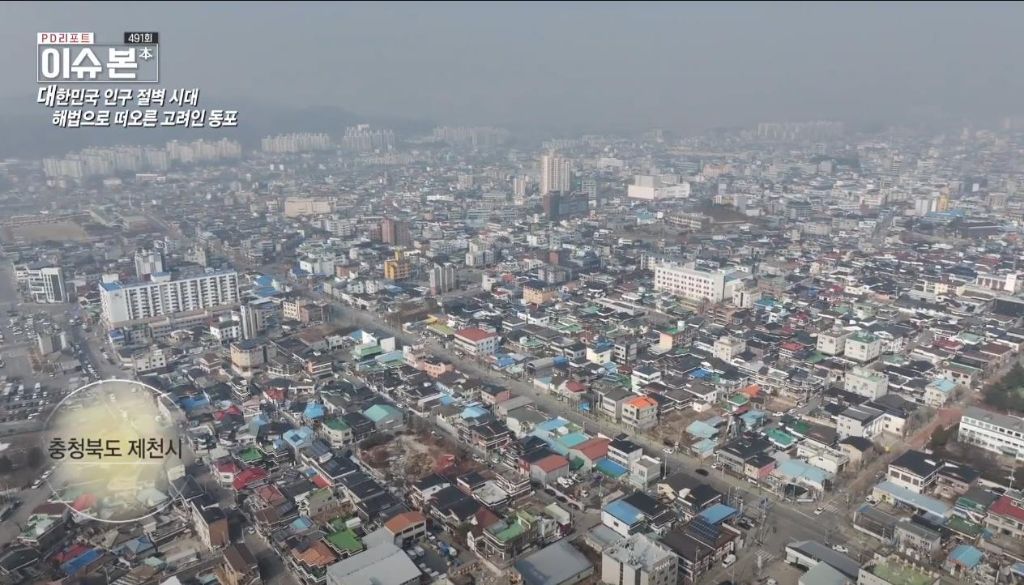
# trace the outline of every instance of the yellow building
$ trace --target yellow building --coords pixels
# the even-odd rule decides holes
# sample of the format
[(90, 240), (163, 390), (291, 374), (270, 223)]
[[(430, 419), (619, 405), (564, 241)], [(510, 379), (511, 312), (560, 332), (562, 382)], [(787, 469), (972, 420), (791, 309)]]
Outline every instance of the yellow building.
[(409, 260), (404, 257), (404, 252), (400, 249), (395, 251), (395, 255), (393, 259), (389, 259), (384, 262), (384, 273), (385, 279), (394, 281), (408, 279), (411, 273), (411, 264)]

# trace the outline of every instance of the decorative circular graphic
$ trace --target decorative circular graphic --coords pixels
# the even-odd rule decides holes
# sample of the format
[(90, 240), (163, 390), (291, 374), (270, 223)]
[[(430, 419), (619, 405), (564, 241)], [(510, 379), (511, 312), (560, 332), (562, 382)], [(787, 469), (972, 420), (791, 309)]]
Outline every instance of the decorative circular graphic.
[(56, 500), (68, 506), (76, 519), (87, 519), (111, 523), (135, 522), (156, 514), (173, 502), (176, 491), (173, 481), (185, 475), (185, 465), (190, 462), (191, 452), (178, 430), (185, 416), (170, 397), (149, 385), (137, 381), (114, 379), (93, 382), (70, 393), (53, 410), (44, 427), (42, 447), (54, 468), (47, 478)]

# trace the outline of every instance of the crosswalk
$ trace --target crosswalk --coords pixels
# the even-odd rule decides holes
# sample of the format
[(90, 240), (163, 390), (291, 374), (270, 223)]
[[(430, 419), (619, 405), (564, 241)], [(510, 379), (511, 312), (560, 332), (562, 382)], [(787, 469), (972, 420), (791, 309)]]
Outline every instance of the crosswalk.
[(758, 564), (762, 567), (767, 567), (775, 558), (775, 554), (772, 553), (762, 548), (761, 548), (756, 551), (755, 556), (755, 565)]
[(832, 500), (822, 506), (826, 512), (834, 513), (838, 513), (842, 511), (842, 503), (837, 500)]

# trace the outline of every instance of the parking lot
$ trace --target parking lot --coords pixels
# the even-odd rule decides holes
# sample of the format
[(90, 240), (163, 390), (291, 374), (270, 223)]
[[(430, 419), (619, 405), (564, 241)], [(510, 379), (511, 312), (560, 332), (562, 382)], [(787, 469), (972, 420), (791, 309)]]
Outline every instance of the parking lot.
[(36, 331), (41, 328), (58, 333), (67, 329), (67, 306), (56, 305), (45, 310), (9, 303), (0, 314), (0, 436), (37, 430), (55, 406), (71, 391), (100, 377), (88, 353), (75, 342), (76, 336), (68, 332), (63, 338), (68, 345), (61, 351), (59, 361), (50, 356), (41, 356)]

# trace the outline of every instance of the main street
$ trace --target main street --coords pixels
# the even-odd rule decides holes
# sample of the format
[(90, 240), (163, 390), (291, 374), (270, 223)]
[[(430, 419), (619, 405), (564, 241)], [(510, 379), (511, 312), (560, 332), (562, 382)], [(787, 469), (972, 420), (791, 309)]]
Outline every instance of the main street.
[[(514, 395), (522, 395), (530, 397), (539, 409), (550, 415), (559, 416), (592, 432), (598, 432), (611, 437), (621, 434), (624, 429), (610, 421), (597, 419), (579, 412), (529, 383), (508, 376), (471, 359), (458, 356), (438, 342), (431, 340), (423, 341), (384, 322), (380, 315), (332, 302), (332, 314), (337, 323), (382, 331), (392, 335), (405, 344), (412, 345), (421, 344), (432, 353), (449, 360), (460, 370), (489, 382), (508, 387)], [(765, 558), (777, 559), (784, 556), (784, 546), (792, 541), (806, 540), (829, 541), (837, 528), (845, 519), (830, 508), (818, 515), (813, 515), (808, 507), (806, 511), (799, 506), (780, 500), (767, 492), (759, 493), (757, 488), (743, 481), (720, 472), (704, 479), (738, 506), (756, 505), (762, 496), (770, 498), (766, 520), (767, 525), (762, 532), (762, 544), (747, 543), (748, 547), (757, 546)], [(646, 435), (632, 435), (631, 440), (644, 447), (648, 453), (666, 460), (668, 474), (681, 471), (694, 476), (701, 465), (697, 459), (679, 453), (667, 454), (662, 452), (663, 444)], [(753, 577), (754, 555), (749, 555), (728, 571), (739, 576), (746, 572)], [(760, 517), (760, 512), (751, 512), (755, 518)]]

